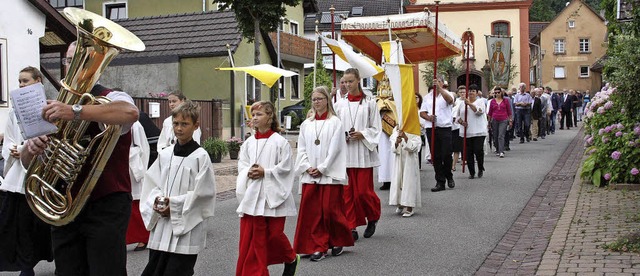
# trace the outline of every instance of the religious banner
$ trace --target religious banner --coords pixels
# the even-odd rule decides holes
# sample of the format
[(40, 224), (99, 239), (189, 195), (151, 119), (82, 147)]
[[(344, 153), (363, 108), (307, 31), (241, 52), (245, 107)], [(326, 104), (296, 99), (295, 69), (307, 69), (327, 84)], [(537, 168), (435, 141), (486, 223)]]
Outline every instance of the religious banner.
[(496, 36), (486, 36), (487, 45), (489, 61), (493, 81), (496, 86), (507, 88), (509, 84), (511, 53), (511, 41), (512, 37)]

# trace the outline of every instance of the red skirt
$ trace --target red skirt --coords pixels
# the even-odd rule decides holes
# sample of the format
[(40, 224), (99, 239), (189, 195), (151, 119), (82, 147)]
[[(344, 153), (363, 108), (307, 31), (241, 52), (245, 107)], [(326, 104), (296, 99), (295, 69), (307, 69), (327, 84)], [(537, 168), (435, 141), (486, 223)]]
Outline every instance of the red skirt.
[(343, 185), (328, 185), (306, 184), (302, 184), (302, 193), (294, 243), (294, 249), (297, 253), (304, 254), (312, 254), (316, 252), (327, 252), (329, 248), (336, 246), (353, 246), (354, 242), (351, 233), (351, 229), (345, 215), (343, 195), (344, 191)]
[(350, 223), (350, 228), (354, 229), (358, 226), (366, 225), (368, 221), (378, 221), (381, 214), (381, 205), (380, 200), (374, 190), (373, 183), (373, 168), (347, 168), (347, 173), (349, 181), (348, 185), (344, 187), (344, 198), (347, 218)]
[(274, 217), (252, 216), (245, 214), (240, 221), (239, 254), (236, 272), (237, 276), (245, 275), (258, 276), (260, 275), (269, 276), (268, 265), (275, 264), (289, 263), (296, 259), (296, 255), (287, 237), (284, 232), (285, 221), (285, 217)]
[(126, 234), (126, 244), (139, 243), (148, 243), (150, 233), (146, 229), (143, 222), (139, 208), (140, 200), (133, 200), (132, 203), (132, 207), (131, 214)]

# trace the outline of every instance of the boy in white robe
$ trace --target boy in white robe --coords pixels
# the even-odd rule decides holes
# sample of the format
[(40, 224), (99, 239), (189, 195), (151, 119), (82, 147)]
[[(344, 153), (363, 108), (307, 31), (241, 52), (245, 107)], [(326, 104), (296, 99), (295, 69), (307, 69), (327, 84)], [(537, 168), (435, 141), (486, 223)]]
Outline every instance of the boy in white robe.
[(174, 129), (178, 142), (161, 151), (158, 158), (145, 174), (141, 198), (140, 209), (145, 225), (151, 231), (148, 245), (149, 251), (149, 261), (142, 275), (193, 275), (197, 255), (206, 245), (206, 219), (213, 216), (215, 201), (215, 181), (214, 174), (208, 154), (193, 139), (193, 132), (198, 128), (199, 107), (188, 100), (172, 111)]
[(374, 99), (366, 96), (360, 87), (360, 77), (357, 69), (350, 68), (345, 71), (344, 78), (348, 90), (347, 99), (336, 103), (335, 109), (343, 124), (347, 142), (347, 166), (348, 184), (345, 188), (344, 198), (347, 218), (350, 222), (354, 240), (358, 240), (357, 226), (367, 225), (363, 236), (368, 239), (375, 233), (376, 225), (380, 217), (381, 211), (380, 200), (373, 188), (373, 168), (381, 165), (376, 148), (380, 139), (381, 125), (380, 114)]
[(126, 235), (126, 244), (138, 243), (133, 251), (140, 251), (145, 249), (149, 238), (149, 233), (144, 225), (139, 209), (142, 184), (149, 160), (151, 150), (143, 127), (141, 123), (138, 121), (132, 125), (131, 131), (132, 141), (129, 153), (129, 173), (131, 181), (132, 208)]
[(400, 131), (396, 127), (390, 138), (390, 142), (394, 145), (393, 152), (395, 156), (394, 167), (392, 171), (392, 178), (389, 199), (389, 205), (397, 206), (396, 213), (400, 214), (404, 217), (411, 217), (414, 213), (416, 207), (421, 207), (421, 190), (418, 152), (422, 144), (420, 136)]
[[(168, 116), (163, 122), (162, 129), (160, 134), (158, 138), (157, 147), (158, 152), (163, 149), (175, 143), (176, 143), (176, 137), (174, 133), (172, 120), (174, 116)], [(167, 97), (168, 102), (170, 111), (171, 111), (178, 106), (184, 102), (186, 98), (183, 94), (176, 92), (171, 92)], [(196, 143), (200, 144), (201, 136), (201, 131), (199, 127), (193, 132), (193, 139)]]
[(300, 257), (294, 251), (287, 237), (284, 233), (285, 217), (297, 215), (296, 208), (292, 193), (294, 175), (289, 142), (279, 134), (279, 122), (272, 103), (264, 101), (254, 103), (251, 107), (252, 123), (256, 130), (256, 134), (248, 138), (242, 145), (239, 153), (236, 195), (239, 202), (239, 206), (236, 211), (241, 218), (240, 223), (239, 253), (236, 271), (236, 276), (247, 275), (269, 275), (267, 265), (285, 263), (283, 275), (295, 275)]

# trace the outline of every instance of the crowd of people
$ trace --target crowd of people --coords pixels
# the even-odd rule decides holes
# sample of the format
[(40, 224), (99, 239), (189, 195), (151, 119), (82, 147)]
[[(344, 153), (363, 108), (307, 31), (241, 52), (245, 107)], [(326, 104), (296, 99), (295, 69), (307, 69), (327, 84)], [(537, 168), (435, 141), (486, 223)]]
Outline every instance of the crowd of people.
[[(490, 144), (498, 158), (504, 158), (512, 140), (536, 141), (556, 132), (557, 116), (561, 119), (558, 129), (574, 127), (581, 118), (582, 95), (574, 91), (552, 92), (550, 88), (536, 88), (528, 92), (523, 84), (509, 91), (496, 87), (485, 97), (476, 85), (457, 87), (457, 93), (449, 92), (447, 82), (434, 78), (435, 89), (422, 96), (416, 92), (415, 97), (422, 134), (407, 133), (396, 127), (388, 134), (383, 133), (381, 117), (376, 99), (362, 91), (358, 69), (345, 70), (338, 93), (325, 87), (316, 87), (311, 94), (312, 107), (305, 121), (301, 124), (295, 155), (287, 140), (281, 136), (277, 113), (272, 103), (259, 100), (250, 107), (253, 134), (242, 144), (239, 155), (236, 191), (240, 229), (236, 275), (269, 275), (268, 265), (284, 264), (284, 275), (295, 275), (302, 255), (317, 263), (328, 256), (339, 256), (359, 239), (358, 227), (365, 226), (362, 237), (372, 238), (381, 215), (381, 200), (374, 188), (374, 182), (383, 183), (382, 189), (390, 189), (387, 205), (395, 207), (398, 215), (407, 218), (412, 217), (422, 205), (420, 176), (421, 164), (428, 160), (435, 172), (435, 192), (455, 188), (454, 173), (459, 160), (464, 159), (470, 179), (484, 177), (486, 150)], [(149, 118), (140, 113), (127, 93), (96, 84), (90, 93), (110, 98), (112, 102), (102, 105), (80, 106), (52, 100), (44, 107), (43, 118), (50, 122), (81, 120), (93, 122), (88, 129), (91, 134), (99, 133), (98, 123), (121, 125), (122, 129), (114, 151), (83, 210), (71, 223), (61, 226), (49, 226), (38, 219), (27, 205), (23, 183), (26, 169), (33, 158), (42, 155), (50, 142), (46, 135), (22, 141), (13, 111), (4, 135), (2, 154), (5, 160), (4, 179), (0, 188), (0, 228), (1, 234), (0, 271), (21, 271), (21, 275), (34, 275), (34, 267), (40, 260), (55, 261), (56, 275), (126, 275), (126, 244), (137, 244), (134, 250), (149, 250), (149, 258), (142, 275), (193, 275), (197, 256), (206, 245), (206, 221), (214, 215), (216, 189), (214, 173), (207, 153), (200, 147), (199, 106), (178, 93), (169, 94), (170, 115), (164, 122), (161, 132), (149, 132), (143, 124)], [(28, 67), (20, 72), (20, 87), (42, 82), (42, 76), (36, 68)], [(284, 233), (286, 217), (298, 216), (293, 244)], [(299, 177), (300, 207), (296, 207), (293, 191), (295, 177)], [(148, 135), (159, 136), (156, 155), (149, 144)], [(379, 179), (374, 181), (374, 168), (384, 166), (387, 176), (378, 169)], [(73, 43), (66, 54), (68, 58), (73, 56), (76, 47)]]

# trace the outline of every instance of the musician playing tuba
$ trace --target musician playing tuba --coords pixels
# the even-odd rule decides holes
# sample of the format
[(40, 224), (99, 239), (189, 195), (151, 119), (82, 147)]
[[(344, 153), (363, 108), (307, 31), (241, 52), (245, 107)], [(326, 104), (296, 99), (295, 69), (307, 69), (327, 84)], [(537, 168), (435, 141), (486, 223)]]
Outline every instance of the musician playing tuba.
[[(82, 120), (91, 122), (86, 133), (96, 133), (101, 131), (98, 123), (122, 126), (120, 136), (112, 153), (86, 204), (75, 220), (64, 226), (52, 226), (52, 242), (57, 275), (126, 275), (126, 251), (125, 236), (131, 210), (131, 185), (129, 176), (128, 159), (131, 142), (130, 127), (138, 120), (138, 109), (134, 104), (132, 97), (124, 92), (111, 90), (96, 83), (91, 91), (94, 96), (104, 96), (112, 101), (108, 103), (99, 105), (87, 105), (69, 104), (58, 101), (49, 100), (43, 110), (43, 118), (50, 122)], [(33, 158), (40, 158), (50, 140), (46, 135), (27, 140), (21, 158), (24, 168), (28, 167)], [(69, 63), (76, 50), (76, 42), (69, 46), (64, 60), (65, 70), (69, 71)], [(80, 170), (80, 175), (87, 173)]]

